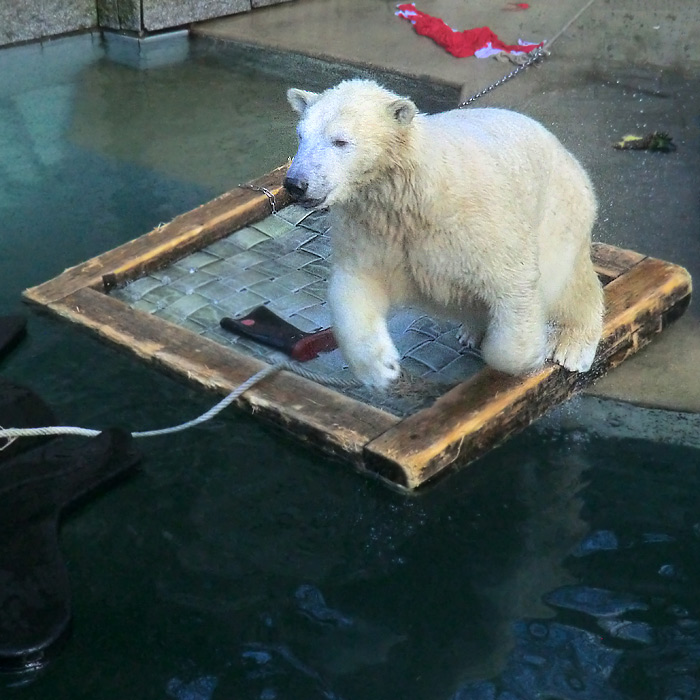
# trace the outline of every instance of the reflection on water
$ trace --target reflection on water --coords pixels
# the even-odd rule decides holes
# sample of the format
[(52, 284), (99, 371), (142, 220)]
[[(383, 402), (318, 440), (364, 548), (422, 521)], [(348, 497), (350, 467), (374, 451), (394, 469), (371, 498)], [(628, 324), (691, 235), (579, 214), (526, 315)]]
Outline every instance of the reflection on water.
[(608, 441), (586, 448), (587, 469), (582, 475), (581, 516), (587, 523), (588, 533), (561, 563), (580, 583), (543, 592), (543, 600), (554, 610), (554, 619), (520, 619), (515, 625), (515, 644), (502, 671), (495, 679), (466, 682), (454, 697), (460, 700), (509, 697), (584, 698), (594, 700), (633, 698), (685, 699), (700, 696), (700, 530), (698, 500), (699, 479), (697, 451), (630, 441)]
[(243, 182), (285, 162), (295, 149), (294, 118), (285, 101), (285, 82), (266, 77), (267, 90), (260, 91), (261, 77), (249, 71), (227, 70), (194, 51), (191, 61), (142, 72), (107, 60), (98, 42), (89, 36), (0, 51), (0, 243), (6, 260), (16, 260), (16, 265), (8, 265), (0, 293), (2, 305), (13, 303), (23, 287), (46, 280), (67, 267), (113, 247)]
[[(66, 648), (29, 687), (0, 690), (17, 698), (229, 700), (396, 700), (688, 698), (698, 697), (700, 497), (697, 450), (632, 441), (592, 440), (579, 433), (523, 434), (481, 461), (413, 498), (399, 495), (233, 411), (196, 430), (143, 443), (144, 461), (140, 473), (75, 514), (63, 525), (62, 544), (71, 577), (75, 631)], [(194, 52), (187, 63), (139, 73), (104, 61), (99, 44), (77, 38), (54, 46), (56, 53), (0, 53), (0, 243), (4, 260), (0, 301), (5, 313), (19, 306), (20, 291), (202, 202), (231, 185), (280, 163), (293, 148), (293, 118), (284, 103), (285, 80), (216, 62)], [(38, 390), (65, 424), (150, 428), (180, 422), (208, 408), (214, 398), (170, 379), (61, 322), (32, 313), (28, 340), (2, 365), (3, 373)]]

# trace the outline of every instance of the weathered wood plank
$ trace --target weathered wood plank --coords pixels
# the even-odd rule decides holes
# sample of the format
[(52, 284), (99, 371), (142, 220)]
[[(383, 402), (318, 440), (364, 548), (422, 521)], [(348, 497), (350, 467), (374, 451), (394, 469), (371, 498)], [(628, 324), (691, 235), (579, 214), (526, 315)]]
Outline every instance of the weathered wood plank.
[[(121, 302), (90, 288), (83, 288), (47, 306), (50, 310), (93, 331), (101, 337), (126, 348), (139, 357), (219, 393), (227, 394), (266, 365), (260, 361), (237, 352), (154, 316), (130, 308)], [(254, 386), (239, 399), (238, 405), (294, 433), (297, 438), (309, 441), (331, 453), (339, 455), (361, 467), (361, 452), (366, 443), (395, 424), (399, 418), (289, 372), (282, 371)]]
[(615, 279), (629, 270), (647, 257), (647, 256), (632, 250), (618, 248), (604, 243), (597, 242), (592, 244), (592, 258), (596, 272), (605, 284)]
[(472, 461), (542, 415), (550, 408), (593, 381), (645, 345), (662, 329), (665, 318), (670, 318), (672, 311), (688, 301), (691, 290), (690, 276), (684, 269), (659, 260), (646, 258), (606, 286), (606, 315), (603, 339), (593, 368), (587, 373), (573, 373), (551, 363), (538, 373), (524, 377), (511, 377), (487, 368), (474, 377), (446, 393), (431, 406), (405, 419), (366, 446), (364, 456), (368, 467), (383, 475), (400, 468), (404, 471), (406, 487), (416, 488), (457, 460), (462, 464)]
[[(269, 200), (264, 193), (247, 187), (239, 187), (195, 209), (185, 213), (148, 233), (103, 254), (67, 270), (52, 280), (24, 291), (25, 297), (38, 303), (52, 303), (86, 286), (101, 286), (104, 275), (110, 275), (114, 284), (120, 284), (139, 277), (214, 242), (235, 230), (260, 219), (269, 214), (271, 209)], [(281, 185), (287, 166), (283, 166), (248, 184), (267, 189), (275, 196), (278, 206), (282, 207), (289, 202), (288, 195)]]

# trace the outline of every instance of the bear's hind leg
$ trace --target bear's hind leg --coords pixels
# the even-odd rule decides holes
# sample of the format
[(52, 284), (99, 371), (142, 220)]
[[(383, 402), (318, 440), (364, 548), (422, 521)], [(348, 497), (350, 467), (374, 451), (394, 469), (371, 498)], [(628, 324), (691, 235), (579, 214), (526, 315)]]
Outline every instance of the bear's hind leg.
[(579, 254), (574, 275), (550, 311), (551, 319), (555, 325), (556, 340), (554, 344), (552, 359), (571, 371), (585, 372), (591, 368), (602, 333), (604, 304), (604, 296), (602, 286), (593, 268), (588, 247)]
[(491, 310), (491, 317), (481, 348), (484, 361), (493, 368), (506, 373), (515, 375), (524, 374), (540, 368), (545, 363), (547, 347), (547, 326), (543, 305), (538, 296), (534, 294), (525, 298), (502, 300)]
[(488, 313), (485, 305), (481, 304), (477, 305), (475, 304), (461, 310), (462, 324), (457, 332), (458, 341), (463, 346), (470, 349), (479, 349), (486, 333), (488, 321)]

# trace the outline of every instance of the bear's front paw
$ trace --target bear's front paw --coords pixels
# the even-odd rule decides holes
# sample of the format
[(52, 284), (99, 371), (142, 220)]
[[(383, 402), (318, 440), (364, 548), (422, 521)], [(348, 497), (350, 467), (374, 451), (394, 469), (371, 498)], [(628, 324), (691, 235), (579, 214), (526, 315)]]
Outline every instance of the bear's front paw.
[(373, 343), (366, 346), (352, 358), (348, 358), (350, 367), (358, 380), (371, 389), (385, 390), (399, 378), (401, 371), (399, 354), (391, 341), (384, 343)]
[(554, 361), (571, 371), (580, 372), (586, 372), (590, 369), (594, 361), (598, 343), (594, 342), (584, 343), (562, 334), (553, 355)]

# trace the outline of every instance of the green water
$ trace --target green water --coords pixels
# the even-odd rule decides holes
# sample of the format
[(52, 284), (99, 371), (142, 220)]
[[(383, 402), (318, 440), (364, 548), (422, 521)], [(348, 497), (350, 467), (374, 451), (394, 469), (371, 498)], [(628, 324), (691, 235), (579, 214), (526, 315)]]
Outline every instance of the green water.
[[(194, 431), (142, 442), (143, 464), (136, 475), (72, 514), (62, 526), (61, 541), (71, 579), (74, 619), (71, 639), (50, 665), (23, 687), (0, 677), (0, 697), (40, 700), (314, 700), (396, 700), (694, 698), (700, 693), (700, 456), (697, 451), (639, 441), (595, 440), (583, 433), (528, 431), (481, 461), (414, 497), (401, 496), (233, 410)], [(197, 47), (186, 62), (141, 72), (106, 60), (102, 46), (89, 36), (0, 52), (0, 313), (23, 312), (29, 316), (29, 338), (1, 365), (3, 375), (37, 390), (64, 423), (100, 427), (118, 425), (141, 429), (178, 423), (207, 409), (215, 398), (167, 377), (71, 326), (21, 305), (20, 291), (139, 234), (284, 161), (294, 151), (294, 120), (284, 102), (285, 77), (218, 60)], [(635, 603), (601, 611), (599, 589)], [(554, 592), (568, 604), (542, 602)]]

